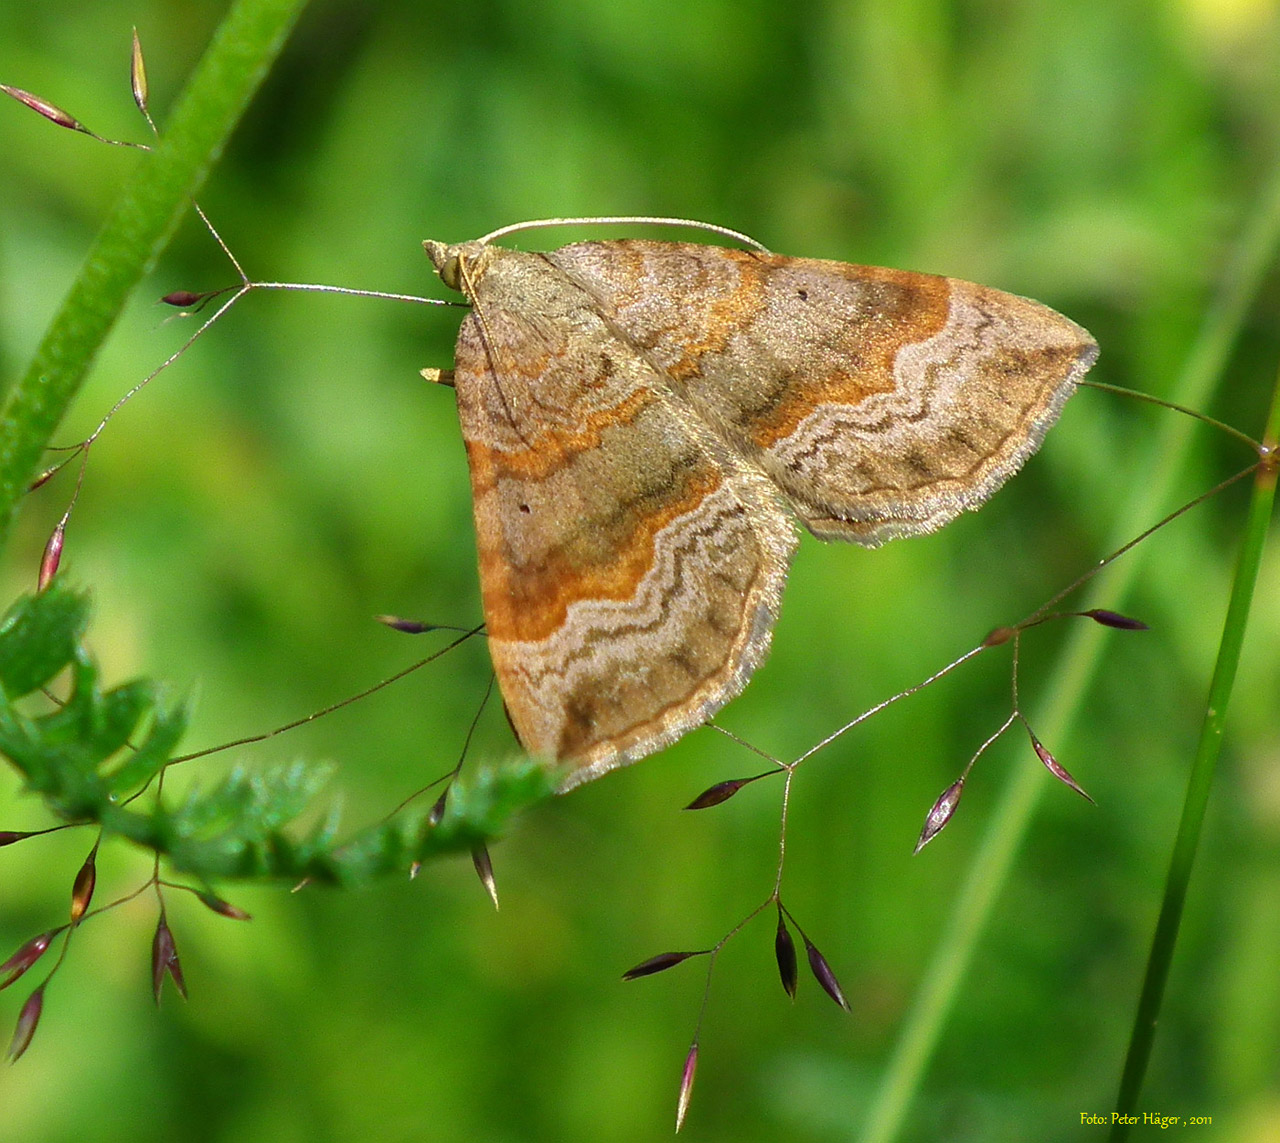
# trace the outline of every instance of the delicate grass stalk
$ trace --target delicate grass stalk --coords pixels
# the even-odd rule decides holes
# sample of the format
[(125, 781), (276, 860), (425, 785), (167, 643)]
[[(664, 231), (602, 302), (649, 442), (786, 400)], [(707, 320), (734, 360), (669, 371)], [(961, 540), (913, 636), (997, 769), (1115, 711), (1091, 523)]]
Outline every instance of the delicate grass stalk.
[(42, 461), (44, 449), (79, 388), (93, 358), (125, 304), (127, 296), (162, 251), (283, 44), (306, 0), (236, 0), (178, 101), (155, 151), (138, 155), (138, 167), (119, 198), (39, 348), (27, 374), (13, 390), (0, 419), (0, 547), (5, 540), (16, 507)]
[[(1039, 767), (1015, 766), (990, 820), (898, 1038), (859, 1135), (860, 1143), (890, 1143), (901, 1129), (982, 934), (1048, 782)], [(1265, 275), (1280, 249), (1280, 165), (1272, 175), (1225, 268), (1221, 284), (1170, 398), (1180, 404), (1203, 408), (1221, 381), (1229, 353)], [(1117, 547), (1156, 519), (1189, 455), (1193, 429), (1182, 417), (1168, 418), (1139, 470), (1144, 474), (1118, 515), (1112, 546)], [(1072, 630), (1047, 688), (1049, 708), (1033, 720), (1048, 741), (1065, 742), (1102, 654), (1104, 630), (1093, 623)], [(1095, 580), (1082, 607), (1118, 606), (1137, 578), (1145, 550), (1141, 547)]]
[[(1264, 441), (1273, 453), (1270, 463), (1257, 470), (1239, 557), (1195, 760), (1189, 781), (1131, 1037), (1115, 1107), (1123, 1116), (1133, 1116), (1151, 1053), (1158, 1018), (1223, 736), (1226, 714), (1238, 666), (1251, 603), (1275, 501), (1278, 459), (1274, 451), (1280, 441), (1280, 380), (1278, 376)], [(1128, 1125), (1114, 1120), (1109, 1138), (1116, 1143), (1128, 1137)]]

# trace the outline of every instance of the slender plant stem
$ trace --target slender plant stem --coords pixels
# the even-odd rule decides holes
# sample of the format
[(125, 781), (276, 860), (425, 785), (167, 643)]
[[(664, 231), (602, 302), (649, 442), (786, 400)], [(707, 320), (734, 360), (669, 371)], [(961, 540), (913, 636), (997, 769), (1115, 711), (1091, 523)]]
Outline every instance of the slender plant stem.
[(1126, 1139), (1152, 1051), (1157, 1023), (1222, 742), (1225, 721), (1275, 498), (1278, 459), (1275, 450), (1280, 439), (1280, 380), (1278, 376), (1263, 444), (1271, 450), (1270, 462), (1260, 466), (1255, 479), (1220, 647), (1171, 861), (1115, 1107), (1110, 1139), (1115, 1143)]
[[(1040, 766), (1015, 766), (967, 873), (857, 1137), (863, 1143), (888, 1143), (898, 1136), (1000, 892), (1006, 882), (1037, 805), (1049, 782)], [(1280, 168), (1278, 164), (1242, 232), (1170, 399), (1192, 407), (1204, 407), (1223, 375), (1228, 356), (1266, 271), (1280, 248)], [(1136, 483), (1118, 515), (1112, 546), (1117, 547), (1158, 515), (1190, 453), (1191, 427), (1181, 418), (1169, 418), (1140, 468), (1145, 477)], [(1105, 630), (1092, 624), (1074, 628), (1047, 688), (1051, 703), (1034, 721), (1042, 740), (1062, 743), (1080, 710), (1104, 647)], [(1096, 579), (1082, 608), (1118, 605), (1136, 580), (1143, 554), (1140, 549)]]
[(154, 151), (138, 154), (138, 167), (121, 194), (23, 379), (15, 387), (0, 418), (0, 548), (6, 538), (17, 506), (41, 462), (42, 454), (130, 293), (162, 251), (288, 35), (306, 0), (236, 0), (182, 94)]

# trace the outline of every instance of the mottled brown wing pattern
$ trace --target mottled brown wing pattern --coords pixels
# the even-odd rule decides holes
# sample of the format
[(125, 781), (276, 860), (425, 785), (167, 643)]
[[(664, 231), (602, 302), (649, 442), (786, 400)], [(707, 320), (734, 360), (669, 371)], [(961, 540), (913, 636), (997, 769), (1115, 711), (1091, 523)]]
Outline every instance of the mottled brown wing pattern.
[(651, 752), (703, 722), (741, 689), (766, 652), (796, 535), (770, 486), (675, 405), (648, 361), (607, 326), (587, 296), (539, 256), (494, 250), (476, 254), (469, 265), (468, 291), (475, 306), (458, 335), (454, 381), (471, 474), (484, 610), (493, 663), (512, 724), (526, 750), (572, 765), (566, 788)]
[(1098, 350), (1085, 330), (1040, 304), (956, 279), (699, 245), (631, 240), (577, 244), (541, 255), (476, 244), (425, 244), (442, 278), (474, 303), (459, 332), (454, 379), (471, 472), (484, 608), (495, 671), (516, 733), (529, 752), (569, 764), (566, 788), (658, 749), (707, 719), (743, 687), (767, 650), (795, 538), (784, 503), (818, 536), (874, 543), (932, 529), (985, 500), (1037, 447)]
[(1097, 353), (1096, 344), (1084, 329), (1040, 303), (956, 279), (888, 269), (676, 243), (625, 241), (576, 244), (550, 253), (548, 258), (594, 297), (600, 307), (671, 381), (692, 408), (738, 452), (756, 462), (815, 534), (869, 544), (935, 529), (967, 508), (977, 508), (1033, 453)]

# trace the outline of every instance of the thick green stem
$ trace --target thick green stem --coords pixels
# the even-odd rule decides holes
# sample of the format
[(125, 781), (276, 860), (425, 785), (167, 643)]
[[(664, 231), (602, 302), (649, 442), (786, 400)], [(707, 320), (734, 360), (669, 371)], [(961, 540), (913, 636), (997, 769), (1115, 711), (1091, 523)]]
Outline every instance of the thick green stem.
[(0, 548), (5, 541), (17, 505), (40, 464), (43, 452), (80, 386), (94, 356), (123, 307), (129, 293), (158, 257), (282, 46), (306, 0), (236, 0), (170, 116), (157, 150), (144, 156), (101, 231), (26, 375), (13, 390), (0, 420)]

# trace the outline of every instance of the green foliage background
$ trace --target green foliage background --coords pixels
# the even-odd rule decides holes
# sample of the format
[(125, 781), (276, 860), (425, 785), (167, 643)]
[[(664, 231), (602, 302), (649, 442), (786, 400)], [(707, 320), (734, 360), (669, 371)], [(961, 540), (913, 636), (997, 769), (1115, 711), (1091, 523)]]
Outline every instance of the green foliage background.
[[(315, 0), (200, 200), (252, 275), (437, 294), (419, 240), (471, 238), (512, 220), (557, 215), (643, 213), (705, 218), (746, 230), (777, 250), (946, 272), (1041, 298), (1089, 326), (1104, 347), (1098, 379), (1168, 393), (1221, 280), (1225, 252), (1274, 167), (1280, 135), (1280, 10), (1269, 0), (742, 3), (345, 3)], [(0, 1080), (4, 1140), (665, 1139), (702, 985), (696, 964), (624, 987), (620, 971), (657, 950), (707, 945), (769, 891), (777, 798), (766, 784), (700, 816), (677, 809), (712, 781), (754, 771), (751, 757), (704, 730), (660, 756), (529, 814), (494, 852), (504, 909), (493, 915), (465, 859), (361, 894), (235, 890), (255, 922), (237, 926), (180, 897), (169, 908), (193, 1000), (151, 1011), (147, 959), (155, 906), (146, 898), (84, 928), (51, 990), (32, 1051)], [(192, 747), (259, 732), (356, 691), (433, 647), (372, 624), (380, 611), (469, 625), (479, 617), (466, 473), (449, 392), (424, 386), (416, 370), (451, 361), (452, 313), (347, 298), (253, 296), (122, 414), (95, 448), (63, 570), (95, 594), (94, 648), (109, 680), (146, 672), (199, 695)], [(1150, 542), (1135, 596), (1109, 602), (1153, 623), (1148, 635), (1114, 635), (1077, 732), (1047, 744), (1100, 803), (1048, 792), (901, 1135), (906, 1140), (1078, 1139), (1081, 1112), (1110, 1110), (1221, 619), (1242, 500), (1232, 492)], [(854, 1012), (844, 1016), (806, 979), (795, 1007), (778, 988), (767, 919), (734, 941), (716, 973), (688, 1134), (731, 1140), (853, 1140), (1007, 771), (1038, 763), (1015, 734), (981, 763), (954, 824), (919, 858), (909, 854), (926, 808), (1008, 710), (1008, 662), (994, 654), (821, 754), (797, 782), (785, 899), (839, 973)], [(989, 507), (936, 535), (875, 551), (802, 543), (770, 662), (722, 722), (766, 750), (788, 757), (1037, 604), (1105, 553), (1117, 502), (1149, 474), (1160, 413), (1087, 391), (1074, 399), (1040, 456)], [(1279, 572), (1272, 545), (1232, 712), (1231, 732), (1142, 1108), (1214, 1118), (1213, 1138), (1260, 1141), (1280, 1130), (1280, 875)], [(124, 176), (146, 157), (60, 132), (14, 104), (0, 108), (0, 377), (19, 375)], [(143, 137), (128, 95), (128, 28), (139, 27), (159, 119), (223, 13), (221, 3), (55, 3), (0, 9), (0, 79), (48, 97), (105, 135)], [(365, 823), (453, 764), (488, 678), (479, 642), (373, 699), (233, 759), (256, 767), (303, 757), (333, 759), (349, 821)], [(226, 262), (192, 218), (122, 320), (61, 437), (71, 443), (191, 332), (148, 299), (232, 281)], [(0, 850), (0, 954), (58, 922), (90, 837), (61, 835)], [(1280, 353), (1273, 274), (1209, 412), (1256, 432)], [(5, 600), (31, 585), (42, 544), (71, 492), (65, 477), (30, 498), (1, 571)], [(1041, 629), (1025, 646), (1023, 693), (1034, 722), (1065, 627)], [(1181, 488), (1187, 497), (1248, 459), (1208, 431)], [(102, 900), (146, 877), (146, 857), (115, 845), (100, 857)], [(46, 820), (12, 777), (0, 777), (0, 829), (37, 828)], [(478, 760), (511, 750), (501, 711), (486, 711), (471, 750)], [(211, 782), (232, 760), (194, 763), (187, 780)], [(22, 999), (8, 992), (0, 1014), (10, 1024)]]

